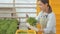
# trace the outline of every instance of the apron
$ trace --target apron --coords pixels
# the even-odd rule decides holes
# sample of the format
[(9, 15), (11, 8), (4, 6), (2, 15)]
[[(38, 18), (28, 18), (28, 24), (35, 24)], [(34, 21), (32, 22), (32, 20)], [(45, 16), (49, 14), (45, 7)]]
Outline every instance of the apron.
[[(48, 15), (42, 14), (40, 18), (40, 22), (41, 28), (42, 29), (46, 28), (48, 19)], [(48, 33), (41, 33), (44, 34), (56, 34), (52, 32)]]

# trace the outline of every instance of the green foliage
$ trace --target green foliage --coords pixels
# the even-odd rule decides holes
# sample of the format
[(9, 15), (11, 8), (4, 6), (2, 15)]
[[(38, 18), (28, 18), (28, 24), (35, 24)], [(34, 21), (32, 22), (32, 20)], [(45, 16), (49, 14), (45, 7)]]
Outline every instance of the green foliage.
[(35, 26), (37, 22), (37, 20), (35, 18), (31, 17), (30, 16), (27, 20), (27, 21), (30, 25)]
[(17, 19), (11, 19), (7, 18), (9, 19), (0, 19), (0, 34), (15, 34), (15, 33), (17, 29), (17, 23), (18, 23)]

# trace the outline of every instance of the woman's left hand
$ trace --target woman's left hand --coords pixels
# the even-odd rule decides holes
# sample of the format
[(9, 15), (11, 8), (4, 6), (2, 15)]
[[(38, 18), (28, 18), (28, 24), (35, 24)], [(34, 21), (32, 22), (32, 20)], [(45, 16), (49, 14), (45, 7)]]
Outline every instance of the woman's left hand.
[(41, 29), (37, 32), (44, 32), (43, 29)]

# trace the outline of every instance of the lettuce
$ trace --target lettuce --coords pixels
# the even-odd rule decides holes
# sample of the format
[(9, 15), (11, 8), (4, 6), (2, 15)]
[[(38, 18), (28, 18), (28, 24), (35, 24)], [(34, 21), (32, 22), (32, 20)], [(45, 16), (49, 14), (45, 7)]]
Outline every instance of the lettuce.
[(0, 19), (0, 34), (15, 34), (16, 30), (17, 30), (17, 26), (18, 20), (16, 19), (11, 19), (7, 18), (9, 19)]
[(30, 25), (35, 26), (37, 22), (37, 20), (35, 18), (31, 17), (30, 16), (27, 20), (27, 21)]

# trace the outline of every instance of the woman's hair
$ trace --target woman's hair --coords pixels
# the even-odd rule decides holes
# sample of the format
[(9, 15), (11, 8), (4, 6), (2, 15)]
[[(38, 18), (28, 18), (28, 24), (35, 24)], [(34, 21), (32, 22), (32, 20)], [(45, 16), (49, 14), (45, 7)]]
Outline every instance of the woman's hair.
[(49, 0), (37, 0), (40, 1), (44, 4), (46, 4), (47, 2), (49, 9), (49, 13), (53, 12), (52, 11), (52, 9), (50, 5), (49, 4)]

